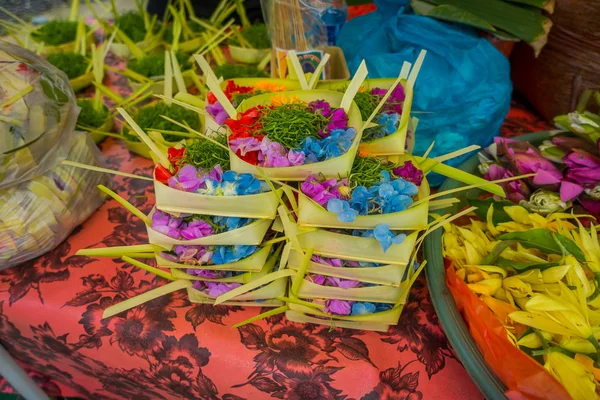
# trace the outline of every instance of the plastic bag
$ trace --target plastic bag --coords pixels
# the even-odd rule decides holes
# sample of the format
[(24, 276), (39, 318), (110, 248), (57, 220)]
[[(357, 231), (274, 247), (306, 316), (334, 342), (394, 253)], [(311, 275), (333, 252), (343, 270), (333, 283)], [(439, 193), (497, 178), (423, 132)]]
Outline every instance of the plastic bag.
[[(416, 82), (413, 104), (413, 115), (419, 119), (416, 137), (415, 154), (422, 155), (435, 140), (431, 157), (448, 153), (472, 144), (487, 146), (497, 134), (510, 106), (511, 88), (508, 60), (486, 40), (478, 37), (475, 31), (435, 20), (431, 18), (406, 13), (406, 0), (376, 0), (378, 11), (346, 22), (337, 44), (343, 49), (351, 71), (355, 71), (364, 58), (367, 63), (370, 78), (397, 77), (403, 61), (414, 62), (422, 49), (429, 51)], [(442, 182), (443, 178), (430, 176), (430, 183), (436, 187)], [(450, 160), (449, 164), (456, 166), (470, 155)]]
[(88, 134), (73, 132), (79, 111), (67, 76), (30, 51), (4, 42), (0, 42), (0, 156), (0, 270), (36, 257), (54, 248), (78, 225), (102, 204), (104, 198), (98, 194), (96, 185), (108, 183), (110, 179), (107, 175), (60, 164), (65, 158), (85, 164), (98, 165), (101, 155)]
[[(15, 186), (0, 191), (0, 270), (23, 262), (43, 254), (62, 242), (72, 230), (90, 216), (104, 201), (97, 188), (98, 183), (107, 185), (110, 179), (107, 175), (58, 163), (51, 169), (31, 180), (22, 182)], [(100, 153), (87, 133), (78, 132), (73, 134), (70, 142), (71, 146), (68, 156), (69, 160), (91, 165), (98, 165)]]
[(0, 41), (0, 126), (0, 189), (4, 189), (42, 174), (56, 165), (57, 159), (65, 157), (69, 150), (68, 144), (76, 122), (78, 113), (73, 92), (66, 75), (35, 54), (20, 47)]

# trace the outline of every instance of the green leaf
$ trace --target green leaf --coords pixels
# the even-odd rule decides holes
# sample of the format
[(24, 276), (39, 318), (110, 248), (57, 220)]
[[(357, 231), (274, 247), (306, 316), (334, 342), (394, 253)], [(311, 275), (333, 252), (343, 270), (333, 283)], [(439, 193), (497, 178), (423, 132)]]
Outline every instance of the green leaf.
[(582, 252), (574, 242), (568, 238), (564, 236), (546, 229), (540, 228), (524, 232), (515, 232), (502, 235), (498, 238), (501, 240), (514, 240), (519, 242), (526, 248), (534, 248), (539, 250), (546, 254), (563, 254), (563, 248), (577, 259), (580, 261), (585, 262), (585, 257)]
[(496, 261), (494, 265), (499, 267), (509, 269), (507, 268), (513, 269), (519, 273), (524, 272), (531, 270), (538, 269), (541, 271), (554, 267), (559, 266), (559, 263), (532, 263), (516, 261), (505, 259), (500, 257)]
[(554, 9), (554, 5), (555, 1), (553, 0), (502, 0), (512, 3), (516, 3), (531, 6), (538, 8), (543, 9), (549, 12), (549, 13), (553, 13)]
[(504, 250), (518, 242), (510, 240), (506, 241), (502, 241), (495, 245), (493, 249), (487, 256), (483, 258), (480, 264), (483, 265), (494, 265)]
[(439, 19), (446, 21), (460, 23), (482, 29), (487, 31), (494, 32), (496, 29), (485, 20), (475, 15), (464, 9), (451, 5), (441, 5), (433, 7), (418, 0), (413, 0), (412, 6), (416, 13)]
[(479, 218), (485, 221), (487, 217), (487, 213), (490, 206), (494, 206), (493, 221), (494, 225), (501, 223), (507, 222), (511, 222), (512, 218), (504, 211), (504, 207), (509, 206), (515, 206), (512, 202), (505, 200), (500, 201), (496, 201), (491, 197), (483, 200), (477, 199), (466, 199), (469, 205), (477, 208), (474, 212)]

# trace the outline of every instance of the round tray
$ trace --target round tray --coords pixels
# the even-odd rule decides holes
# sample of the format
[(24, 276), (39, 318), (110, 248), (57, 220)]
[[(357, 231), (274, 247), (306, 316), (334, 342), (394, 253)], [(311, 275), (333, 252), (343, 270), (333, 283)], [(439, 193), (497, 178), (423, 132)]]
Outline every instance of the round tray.
[[(430, 234), (425, 241), (425, 257), (428, 262), (425, 272), (431, 298), (440, 323), (455, 353), (478, 388), (487, 399), (508, 399), (505, 395), (506, 387), (487, 365), (462, 316), (457, 308), (453, 297), (446, 285), (446, 278), (442, 248), (442, 229), (438, 229)], [(442, 214), (458, 212), (466, 203), (467, 196), (477, 196), (480, 191), (475, 190), (456, 193), (455, 197), (459, 198), (461, 202), (454, 206), (440, 211)], [(513, 139), (521, 141), (526, 141), (534, 145), (539, 144), (550, 136), (550, 132), (544, 131), (520, 136)], [(478, 174), (479, 160), (475, 154), (457, 168), (468, 173)], [(460, 187), (465, 185), (451, 179), (447, 179), (439, 190), (444, 191)]]

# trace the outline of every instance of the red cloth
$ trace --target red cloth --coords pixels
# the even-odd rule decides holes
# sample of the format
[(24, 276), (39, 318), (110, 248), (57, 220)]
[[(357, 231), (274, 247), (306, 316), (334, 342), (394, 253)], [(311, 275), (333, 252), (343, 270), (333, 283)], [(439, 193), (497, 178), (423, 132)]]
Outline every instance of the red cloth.
[[(423, 278), (415, 283), (399, 324), (385, 333), (365, 332), (291, 323), (280, 315), (236, 329), (230, 326), (259, 313), (260, 309), (189, 304), (184, 290), (165, 296), (106, 320), (101, 320), (102, 312), (106, 307), (165, 283), (165, 281), (117, 259), (97, 259), (74, 255), (78, 249), (148, 243), (143, 223), (113, 201), (108, 201), (55, 250), (35, 260), (0, 272), (0, 342), (50, 395), (74, 396), (98, 399), (164, 399), (195, 398), (228, 400), (277, 398), (294, 400), (393, 399), (474, 399), (482, 396), (453, 354), (440, 327)], [(151, 162), (129, 153), (119, 140), (108, 138), (100, 146), (110, 168), (151, 177)], [(151, 182), (116, 176), (113, 189), (144, 212), (150, 211), (154, 202)], [(548, 128), (546, 124), (516, 103), (503, 129), (506, 135)], [(112, 86), (124, 87), (124, 78), (111, 75)], [(11, 392), (10, 387), (0, 379), (0, 392)]]
[(376, 10), (376, 8), (375, 4), (364, 4), (366, 5), (349, 6), (348, 9), (348, 20), (349, 20), (356, 17), (364, 15)]

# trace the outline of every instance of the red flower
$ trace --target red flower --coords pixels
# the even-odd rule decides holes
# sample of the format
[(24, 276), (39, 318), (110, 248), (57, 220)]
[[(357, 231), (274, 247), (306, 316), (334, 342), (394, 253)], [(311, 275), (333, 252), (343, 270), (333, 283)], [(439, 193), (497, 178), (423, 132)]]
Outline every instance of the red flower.
[(173, 175), (170, 171), (170, 170), (159, 164), (155, 167), (155, 171), (154, 173), (155, 179), (164, 184), (168, 184), (168, 179), (172, 177)]
[(168, 151), (168, 159), (171, 164), (175, 166), (177, 166), (185, 153), (185, 148), (175, 149), (177, 148), (169, 148)]
[(254, 91), (254, 87), (240, 86), (236, 85), (233, 80), (228, 80), (226, 88), (224, 92), (226, 96), (230, 99), (231, 99), (234, 94), (245, 94)]
[(210, 91), (207, 95), (207, 98), (208, 104), (213, 104), (218, 101), (217, 100), (216, 96), (211, 92)]

